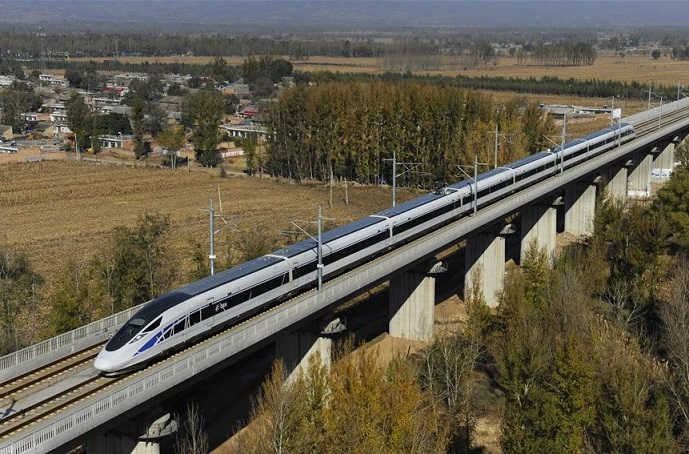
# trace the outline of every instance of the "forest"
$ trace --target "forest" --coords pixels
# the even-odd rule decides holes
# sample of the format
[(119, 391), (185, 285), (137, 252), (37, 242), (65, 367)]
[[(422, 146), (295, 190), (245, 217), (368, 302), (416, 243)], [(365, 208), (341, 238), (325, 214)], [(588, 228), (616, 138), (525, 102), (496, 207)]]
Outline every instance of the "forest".
[(419, 172), (404, 176), (411, 184), (428, 188), (461, 178), (457, 166), (473, 164), (475, 157), (493, 166), (494, 152), (490, 135), (497, 127), (500, 133), (515, 136), (515, 140), (503, 143), (498, 153), (500, 165), (550, 147), (544, 137), (554, 132), (552, 119), (544, 115), (535, 103), (522, 105), (516, 100), (497, 106), (490, 97), (469, 90), (425, 84), (365, 83), (346, 83), (326, 83), (309, 87), (299, 86), (282, 92), (278, 102), (271, 108), (270, 125), (275, 133), (266, 150), (265, 165), (271, 174), (298, 180), (315, 180), (327, 181), (332, 173), (335, 178), (370, 184), (392, 181), (392, 165), (385, 166), (385, 161), (395, 158), (400, 163), (419, 163)]

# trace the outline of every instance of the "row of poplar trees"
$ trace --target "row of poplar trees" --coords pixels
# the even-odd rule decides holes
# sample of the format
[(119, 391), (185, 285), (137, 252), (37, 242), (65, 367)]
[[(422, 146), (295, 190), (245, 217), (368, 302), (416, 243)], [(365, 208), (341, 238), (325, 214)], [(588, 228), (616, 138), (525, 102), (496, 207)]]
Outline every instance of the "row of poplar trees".
[(460, 88), (414, 83), (398, 83), (350, 81), (342, 83), (326, 83), (314, 86), (297, 86), (283, 91), (271, 111), (270, 126), (274, 134), (267, 147), (267, 167), (272, 175), (301, 181), (310, 180), (326, 181), (332, 177), (369, 184), (392, 181), (392, 158), (398, 162), (419, 164), (415, 175), (426, 175), (422, 180), (436, 183), (455, 182), (463, 175), (456, 166), (474, 165), (475, 158), (491, 167), (495, 165), (496, 127), (498, 132), (498, 166), (552, 146), (545, 137), (554, 131), (552, 119), (545, 116), (535, 103), (527, 103), (516, 98), (505, 103), (497, 103), (490, 96)]

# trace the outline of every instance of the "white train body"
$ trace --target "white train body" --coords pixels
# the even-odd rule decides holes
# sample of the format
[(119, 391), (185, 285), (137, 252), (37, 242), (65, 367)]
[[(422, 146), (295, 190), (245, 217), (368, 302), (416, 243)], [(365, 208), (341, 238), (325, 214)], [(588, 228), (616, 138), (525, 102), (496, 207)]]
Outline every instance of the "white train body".
[[(244, 319), (268, 306), (283, 300), (297, 291), (315, 286), (317, 281), (317, 242), (309, 239), (187, 285), (155, 299), (145, 305), (118, 331), (97, 356), (94, 367), (105, 374), (116, 374), (142, 367), (155, 358), (225, 326)], [(389, 250), (461, 217), (474, 209), (474, 181), (464, 180), (435, 193), (425, 195), (387, 210), (324, 233), (322, 237), (323, 272), (324, 280), (340, 274)], [(478, 207), (491, 203), (609, 149), (633, 139), (635, 134), (632, 126), (625, 123), (589, 135), (565, 144), (563, 153), (559, 147), (535, 154), (478, 176)]]

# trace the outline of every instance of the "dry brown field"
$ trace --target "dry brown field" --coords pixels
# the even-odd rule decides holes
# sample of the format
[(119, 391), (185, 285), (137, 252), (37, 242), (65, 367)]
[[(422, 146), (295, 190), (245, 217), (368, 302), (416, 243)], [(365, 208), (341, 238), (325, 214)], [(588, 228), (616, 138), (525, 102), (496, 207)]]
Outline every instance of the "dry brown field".
[[(635, 81), (647, 84), (673, 86), (678, 84), (689, 85), (689, 61), (675, 61), (666, 56), (662, 56), (656, 61), (647, 53), (638, 52), (626, 54), (624, 58), (612, 53), (601, 53), (593, 66), (573, 67), (561, 66), (549, 67), (533, 65), (517, 65), (517, 58), (501, 57), (498, 62), (476, 67), (467, 66), (465, 57), (444, 57), (442, 61), (443, 70), (423, 72), (419, 74), (440, 74), (450, 76), (462, 75), (471, 76), (498, 76), (522, 78), (549, 76), (564, 78), (610, 80), (630, 82)], [(381, 60), (376, 58), (312, 57), (307, 60), (292, 60), (295, 70), (304, 71), (329, 70), (335, 72), (349, 72), (380, 73), (384, 72)], [(178, 56), (180, 57), (130, 57), (117, 59), (125, 63), (138, 63), (149, 62), (202, 64), (209, 63), (214, 57)], [(241, 65), (245, 59), (235, 56), (222, 57), (231, 65)]]
[[(0, 244), (7, 244), (27, 253), (37, 270), (48, 279), (70, 258), (85, 262), (103, 249), (116, 226), (134, 226), (138, 217), (149, 210), (169, 215), (172, 222), (173, 244), (179, 257), (188, 256), (190, 243), (196, 238), (208, 245), (209, 234), (207, 209), (210, 197), (214, 197), (215, 209), (219, 212), (218, 190), (221, 194), (223, 213), (233, 218), (240, 230), (228, 229), (218, 234), (218, 244), (237, 240), (248, 231), (257, 230), (270, 237), (288, 239), (279, 233), (284, 230), (296, 230), (289, 220), (316, 221), (319, 206), (323, 206), (323, 215), (344, 223), (390, 206), (390, 188), (349, 185), (347, 189), (349, 204), (344, 203), (345, 188), (337, 185), (333, 191), (333, 208), (329, 208), (329, 189), (327, 185), (299, 185), (267, 178), (232, 176), (222, 178), (218, 169), (209, 170), (196, 168), (171, 170), (148, 166), (133, 168), (121, 165), (80, 162), (72, 160), (21, 162), (0, 164)], [(179, 267), (183, 272), (191, 265), (182, 260)], [(221, 260), (223, 251), (219, 250), (218, 255)], [(406, 193), (400, 192), (400, 200)]]

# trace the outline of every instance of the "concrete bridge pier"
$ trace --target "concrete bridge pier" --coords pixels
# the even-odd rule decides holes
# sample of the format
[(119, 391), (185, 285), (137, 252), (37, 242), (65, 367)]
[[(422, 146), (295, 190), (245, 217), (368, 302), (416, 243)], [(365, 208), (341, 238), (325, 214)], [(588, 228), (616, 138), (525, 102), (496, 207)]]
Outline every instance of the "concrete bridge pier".
[(557, 205), (561, 203), (561, 198), (557, 198), (552, 204), (537, 203), (525, 206), (521, 213), (521, 231), (520, 262), (523, 262), (525, 255), (532, 243), (536, 243), (540, 249), (545, 249), (549, 257), (554, 261), (556, 248), (557, 218)]
[(506, 257), (505, 246), (505, 236), (513, 232), (510, 225), (502, 227), (495, 226), (478, 233), (467, 239), (465, 255), (465, 265), (464, 298), (468, 296), (475, 285), (480, 285), (486, 304), (490, 307), (495, 307), (498, 303), (498, 298), (503, 289), (504, 281)]
[(588, 182), (575, 182), (565, 186), (565, 217), (564, 230), (575, 235), (590, 235), (593, 231), (593, 223), (595, 215), (596, 189), (596, 185)]
[(653, 158), (652, 152), (644, 151), (635, 154), (632, 158), (628, 178), (628, 191), (629, 195), (636, 196), (642, 195), (646, 196), (650, 195), (651, 177)]
[(292, 378), (301, 371), (307, 372), (311, 356), (320, 355), (321, 363), (329, 369), (331, 365), (333, 337), (345, 331), (346, 327), (339, 317), (320, 324), (316, 327), (308, 328), (301, 328), (294, 331), (280, 334), (276, 342), (276, 357), (283, 359), (286, 369)]
[(608, 197), (619, 200), (627, 197), (628, 171), (627, 166), (609, 165), (604, 171), (602, 176), (604, 181), (603, 188), (607, 193)]
[(670, 142), (656, 155), (655, 155), (652, 166), (652, 174), (655, 176), (669, 176), (674, 167), (675, 155), (675, 142)]
[(442, 263), (425, 262), (425, 263), (405, 272), (397, 274), (390, 279), (389, 296), (389, 332), (390, 336), (413, 340), (426, 341), (431, 339), (433, 335), (435, 296), (435, 282), (437, 274), (446, 271)]
[(106, 433), (93, 436), (86, 442), (86, 453), (91, 454), (121, 454), (125, 453), (138, 454), (159, 454), (169, 452), (173, 449), (174, 438), (172, 435), (177, 432), (178, 424), (168, 412), (151, 422), (145, 422), (153, 418), (149, 415), (136, 417), (119, 427)]

